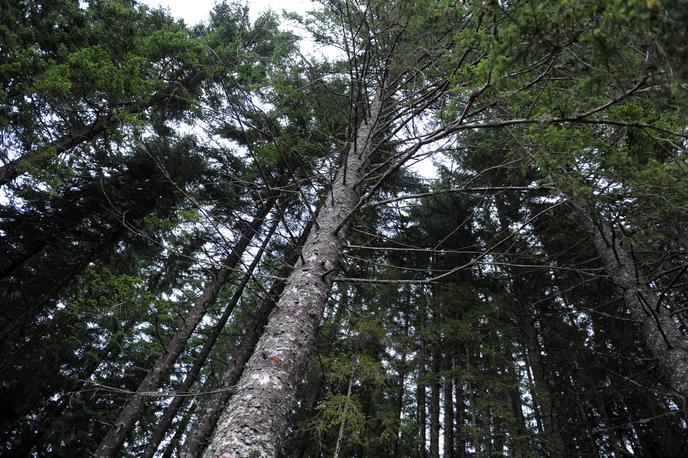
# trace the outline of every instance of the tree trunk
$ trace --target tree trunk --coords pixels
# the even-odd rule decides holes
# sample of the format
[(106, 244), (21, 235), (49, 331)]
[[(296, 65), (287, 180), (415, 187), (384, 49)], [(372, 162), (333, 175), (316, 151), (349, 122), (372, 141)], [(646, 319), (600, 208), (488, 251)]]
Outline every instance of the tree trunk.
[(656, 359), (668, 385), (679, 394), (684, 403), (688, 396), (688, 341), (675, 322), (669, 310), (658, 303), (657, 295), (648, 287), (648, 281), (636, 266), (626, 242), (618, 236), (609, 224), (598, 218), (596, 222), (591, 215), (583, 215), (583, 220), (592, 233), (595, 246), (612, 279), (623, 291), (623, 297), (633, 319), (639, 323), (643, 342), (650, 353)]
[[(231, 360), (231, 364), (224, 373), (219, 388), (219, 392), (208, 396), (202, 409), (203, 415), (199, 416), (197, 422), (189, 433), (181, 450), (179, 456), (193, 458), (200, 456), (204, 450), (222, 412), (232, 394), (231, 388), (237, 383), (247, 362), (251, 356), (276, 303), (276, 298), (280, 296), (286, 284), (284, 280), (277, 280), (270, 289), (258, 310), (256, 323), (246, 335), (242, 337), (239, 347)], [(278, 277), (283, 278), (288, 276), (298, 258), (300, 247), (304, 242), (312, 227), (312, 222), (309, 222), (300, 237), (298, 242), (286, 259), (286, 265), (278, 273)]]
[(182, 439), (184, 434), (198, 403), (197, 400), (194, 400), (187, 411), (182, 417), (176, 426), (174, 434), (165, 448), (161, 458), (172, 458)]
[(177, 390), (180, 395), (173, 398), (165, 411), (142, 456), (146, 458), (152, 458), (173, 421), (179, 408), (185, 400), (183, 394), (189, 391), (196, 379), (232, 313), (242, 296), (244, 289), (249, 282), (265, 250), (280, 222), (280, 218), (276, 218), (265, 236), (263, 242), (251, 263), (244, 274), (240, 283), (236, 288), (223, 313), (207, 337), (190, 370), (186, 375), (184, 380)]
[[(463, 437), (463, 431), (465, 412), (463, 381), (458, 376), (454, 376), (454, 388), (456, 401), (455, 414), (455, 420), (456, 428), (454, 436), (456, 444), (454, 454), (455, 458), (464, 458), (465, 454), (465, 441)], [(454, 355), (454, 368), (459, 369), (461, 360), (458, 355)]]
[(341, 413), (341, 421), (338, 433), (334, 451), (333, 458), (338, 458), (341, 450), (341, 445), (343, 440), (347, 416), (351, 398), (352, 392), (352, 387), (354, 376), (353, 370), (349, 379), (347, 391), (346, 402)]
[[(536, 390), (536, 395), (533, 402), (538, 404), (538, 410), (541, 415), (541, 423), (542, 431), (546, 438), (547, 448), (552, 456), (564, 456), (564, 443), (558, 421), (558, 413), (555, 403), (555, 394), (547, 375), (544, 365), (536, 332), (537, 332), (535, 325), (531, 319), (522, 313), (520, 327), (526, 341), (524, 347), (533, 372), (534, 381)], [(521, 310), (526, 310), (523, 306)]]
[(262, 225), (264, 220), (276, 201), (276, 197), (271, 197), (260, 210), (258, 214), (249, 225), (245, 227), (235, 248), (215, 274), (213, 279), (206, 287), (203, 293), (196, 301), (179, 329), (168, 344), (165, 352), (157, 361), (137, 388), (137, 392), (127, 401), (114, 424), (102, 441), (95, 452), (96, 457), (113, 457), (116, 453), (129, 432), (142, 413), (145, 406), (145, 393), (155, 390), (172, 368), (193, 332), (217, 297), (222, 287), (237, 265), (247, 247)]
[(440, 393), (441, 389), (440, 380), (440, 357), (438, 351), (434, 351), (432, 358), (432, 377), (431, 390), (430, 419), (430, 458), (439, 458), (439, 452), (440, 448), (439, 444), (440, 430)]
[(425, 307), (421, 304), (419, 312), (418, 324), (417, 325), (419, 335), (419, 345), (417, 367), (417, 380), (416, 387), (417, 409), (418, 433), (418, 456), (422, 458), (427, 457), (426, 442), (427, 442), (426, 433), (426, 425), (427, 421), (426, 408), (426, 387), (425, 383), (426, 373), (426, 343), (423, 335), (425, 322)]
[(338, 265), (347, 219), (359, 200), (355, 187), (364, 172), (368, 156), (374, 148), (372, 141), (382, 109), (382, 99), (378, 93), (370, 105), (370, 115), (360, 126), (355, 140), (351, 145), (317, 218), (317, 222), (304, 247), (302, 259), (289, 278), (284, 292), (239, 382), (236, 393), (222, 417), (204, 456), (229, 458), (236, 457), (266, 457), (275, 456), (285, 430), (297, 387), (305, 369), (308, 355), (313, 344), (320, 318), (331, 288), (332, 276)]
[[(27, 166), (34, 165), (41, 160), (41, 156), (48, 150), (52, 149), (59, 155), (83, 143), (94, 139), (108, 130), (121, 124), (121, 118), (117, 110), (113, 108), (107, 115), (99, 117), (91, 124), (74, 130), (49, 144), (32, 150), (23, 155), (0, 166), (0, 187), (9, 183), (24, 173)], [(177, 88), (171, 87), (152, 96), (148, 101), (133, 103), (120, 107), (120, 111), (125, 111), (129, 114), (136, 114), (141, 113), (156, 103), (164, 102), (169, 93), (173, 93)]]
[(445, 355), (445, 374), (443, 378), (444, 416), (444, 438), (443, 449), (444, 451), (443, 458), (454, 458), (454, 434), (453, 384), (453, 380), (451, 375), (452, 363), (453, 359), (449, 351), (446, 357)]

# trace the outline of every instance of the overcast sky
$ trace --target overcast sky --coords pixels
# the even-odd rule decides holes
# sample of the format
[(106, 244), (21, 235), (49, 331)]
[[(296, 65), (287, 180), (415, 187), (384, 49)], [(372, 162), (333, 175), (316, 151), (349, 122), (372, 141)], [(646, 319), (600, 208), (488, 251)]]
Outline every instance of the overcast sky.
[[(142, 3), (152, 6), (162, 6), (169, 9), (173, 16), (183, 18), (186, 23), (190, 25), (194, 25), (206, 19), (210, 10), (216, 2), (216, 0), (142, 0)], [(263, 11), (270, 8), (280, 14), (282, 10), (293, 11), (303, 14), (302, 13), (312, 9), (316, 6), (311, 0), (248, 0), (251, 18), (253, 20)]]
[[(143, 3), (153, 7), (161, 6), (169, 9), (172, 15), (183, 19), (189, 25), (194, 25), (204, 20), (209, 16), (209, 12), (217, 0), (139, 0)], [(310, 10), (317, 9), (319, 5), (311, 0), (248, 0), (251, 21), (256, 19), (260, 13), (268, 9), (272, 9), (279, 14), (284, 10), (296, 12), (302, 14)], [(316, 55), (331, 58), (338, 54), (338, 50), (318, 47), (302, 35), (301, 50), (307, 55)], [(425, 159), (413, 165), (411, 169), (416, 171), (426, 178), (436, 178), (436, 170), (429, 159)]]

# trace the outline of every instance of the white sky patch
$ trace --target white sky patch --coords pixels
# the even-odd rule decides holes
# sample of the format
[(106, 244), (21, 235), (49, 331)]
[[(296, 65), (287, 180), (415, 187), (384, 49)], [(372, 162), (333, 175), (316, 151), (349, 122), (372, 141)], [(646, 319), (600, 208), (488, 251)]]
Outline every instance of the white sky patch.
[[(169, 10), (172, 16), (183, 19), (189, 25), (194, 25), (205, 21), (214, 5), (219, 2), (216, 0), (139, 0), (144, 4), (153, 7), (162, 7)], [(283, 11), (294, 12), (304, 16), (308, 11), (319, 9), (320, 5), (311, 0), (247, 0), (250, 20), (254, 21), (265, 11), (272, 10), (281, 17)], [(301, 37), (301, 52), (310, 58), (327, 59), (334, 59), (342, 52), (336, 48), (317, 45), (307, 36), (305, 31), (289, 21), (283, 21), (282, 29), (291, 31)], [(431, 155), (419, 161), (411, 160), (407, 167), (427, 179), (437, 179), (437, 168), (432, 164)]]
[[(209, 16), (209, 12), (217, 2), (216, 0), (141, 0), (142, 3), (152, 7), (160, 6), (169, 10), (174, 17), (181, 18), (189, 25), (195, 25), (206, 20)], [(249, 12), (251, 21), (254, 21), (263, 12), (267, 10), (272, 10), (279, 14), (284, 10), (301, 14), (318, 7), (313, 1), (307, 0), (248, 0)]]

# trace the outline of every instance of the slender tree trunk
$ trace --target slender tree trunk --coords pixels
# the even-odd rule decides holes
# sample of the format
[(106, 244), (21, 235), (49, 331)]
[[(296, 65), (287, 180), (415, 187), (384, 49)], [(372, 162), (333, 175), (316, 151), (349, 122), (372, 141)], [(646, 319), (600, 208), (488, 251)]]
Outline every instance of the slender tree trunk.
[(453, 358), (450, 351), (444, 358), (445, 370), (445, 374), (443, 378), (444, 417), (444, 438), (443, 449), (444, 451), (443, 458), (454, 458), (454, 428), (453, 383), (453, 379), (451, 375), (452, 363)]
[(175, 427), (175, 432), (166, 446), (161, 458), (172, 458), (175, 451), (179, 446), (193, 414), (198, 404), (198, 400), (194, 400), (191, 404), (186, 412)]
[(427, 416), (426, 411), (426, 356), (426, 344), (424, 334), (423, 336), (425, 321), (425, 307), (421, 304), (419, 312), (418, 324), (417, 325), (419, 335), (419, 346), (417, 366), (417, 380), (416, 387), (417, 409), (418, 431), (418, 456), (423, 458), (427, 457), (426, 442), (427, 444), (426, 431)]
[(332, 458), (338, 458), (340, 453), (342, 440), (343, 440), (347, 416), (352, 393), (352, 387), (354, 376), (354, 372), (351, 373), (349, 380), (347, 390), (346, 400), (347, 400), (341, 413), (342, 418), (341, 421), (335, 446), (335, 450)]
[[(481, 439), (482, 427), (480, 417), (480, 413), (476, 405), (475, 398), (475, 388), (471, 382), (468, 387), (468, 397), (470, 409), (472, 432), (472, 440), (474, 449), (474, 458), (480, 458), (482, 455), (482, 446), (483, 444)], [(465, 363), (469, 372), (471, 371), (473, 355), (467, 345), (465, 349), (466, 355)]]
[[(176, 392), (182, 394), (188, 392), (194, 383), (196, 379), (235, 308), (241, 298), (245, 288), (249, 282), (264, 252), (280, 222), (280, 218), (276, 218), (265, 236), (263, 242), (243, 276), (233, 295), (227, 304), (223, 313), (207, 337), (191, 368)], [(146, 458), (152, 458), (173, 421), (179, 408), (186, 399), (182, 396), (175, 396), (165, 411), (142, 456)]]
[(516, 423), (515, 426), (515, 433), (513, 439), (513, 443), (521, 450), (525, 450), (529, 444), (529, 436), (525, 421), (520, 390), (519, 389), (520, 382), (516, 368), (512, 366), (511, 368), (507, 367), (506, 370), (507, 376), (509, 377), (511, 386), (508, 391), (509, 404)]
[[(396, 423), (395, 427), (396, 431), (392, 457), (397, 458), (400, 453), (400, 443), (402, 431), (402, 421), (404, 404), (405, 384), (405, 379), (407, 371), (407, 350), (405, 346), (399, 349), (401, 354), (398, 369), (398, 381), (395, 402), (395, 419)], [(409, 328), (410, 324), (409, 313), (411, 309), (411, 288), (408, 284), (405, 289), (406, 295), (405, 307), (403, 310), (403, 318), (404, 322), (403, 331), (403, 335), (409, 335)]]
[(382, 98), (377, 94), (370, 106), (370, 114), (360, 127), (318, 215), (316, 225), (304, 246), (302, 260), (289, 278), (284, 292), (238, 384), (237, 391), (221, 419), (204, 456), (229, 458), (236, 457), (274, 457), (284, 434), (296, 390), (305, 369), (308, 355), (313, 344), (320, 318), (331, 288), (332, 274), (337, 268), (348, 217), (359, 201), (355, 187), (364, 172), (369, 154), (374, 149), (373, 140), (382, 109)]
[[(455, 447), (455, 458), (464, 458), (465, 454), (465, 441), (463, 437), (463, 431), (465, 412), (463, 381), (458, 376), (454, 376), (454, 388), (456, 401), (455, 414), (455, 420), (456, 428), (454, 436), (456, 444)], [(454, 355), (454, 368), (457, 369), (461, 367), (460, 362), (461, 360), (458, 355)]]
[(541, 418), (541, 427), (546, 438), (547, 448), (553, 456), (564, 456), (564, 442), (558, 420), (558, 412), (555, 403), (555, 393), (548, 378), (542, 357), (535, 324), (525, 313), (526, 308), (522, 306), (520, 328), (525, 340), (525, 349), (532, 368), (536, 392), (534, 399), (534, 404), (537, 402)]
[(399, 456), (399, 452), (401, 432), (401, 424), (403, 410), (405, 387), (406, 365), (406, 353), (404, 352), (401, 356), (401, 360), (399, 364), (399, 368), (398, 372), (399, 376), (395, 400), (396, 432), (393, 450), (393, 455), (395, 458)]
[[(97, 118), (92, 124), (76, 129), (69, 133), (46, 145), (34, 149), (0, 167), (0, 187), (9, 183), (25, 172), (27, 166), (36, 164), (47, 151), (54, 150), (59, 155), (85, 142), (93, 140), (108, 130), (119, 125), (122, 121), (116, 109), (112, 109), (107, 115)], [(164, 100), (166, 95), (162, 92), (155, 95), (146, 103), (131, 103), (123, 108), (129, 114), (136, 114), (144, 111), (156, 102)]]
[(440, 358), (439, 351), (433, 351), (432, 362), (431, 402), (430, 407), (430, 458), (439, 458), (439, 454), (440, 448), (439, 444), (440, 430), (440, 393), (441, 389), (440, 378)]
[(669, 310), (658, 302), (657, 296), (648, 286), (647, 280), (637, 267), (631, 255), (631, 251), (626, 241), (619, 237), (608, 223), (598, 218), (596, 222), (591, 215), (583, 215), (583, 219), (593, 236), (595, 246), (614, 282), (622, 289), (626, 305), (633, 319), (641, 324), (640, 329), (643, 341), (648, 350), (656, 359), (668, 385), (675, 390), (685, 403), (688, 396), (688, 339), (679, 329)]
[(243, 231), (233, 251), (224, 262), (222, 267), (216, 271), (213, 279), (206, 287), (203, 293), (196, 301), (179, 329), (168, 344), (165, 352), (157, 361), (137, 388), (137, 392), (125, 404), (119, 416), (112, 427), (103, 439), (95, 452), (96, 457), (114, 457), (129, 432), (141, 415), (145, 407), (145, 397), (142, 393), (154, 391), (168, 374), (193, 332), (217, 297), (221, 289), (233, 271), (250, 242), (261, 227), (265, 218), (274, 205), (277, 197), (271, 197), (259, 211), (259, 213)]
[[(204, 404), (198, 419), (188, 436), (178, 456), (193, 458), (200, 456), (204, 450), (222, 412), (232, 394), (231, 388), (238, 382), (246, 364), (253, 352), (279, 296), (284, 289), (286, 282), (278, 279), (269, 290), (267, 296), (262, 302), (258, 310), (256, 324), (242, 337), (238, 348), (231, 359), (231, 364), (224, 373), (217, 393), (208, 396)], [(288, 276), (297, 260), (300, 249), (311, 229), (313, 222), (309, 222), (301, 235), (297, 244), (286, 258), (286, 265), (278, 273), (278, 277), (283, 278)]]

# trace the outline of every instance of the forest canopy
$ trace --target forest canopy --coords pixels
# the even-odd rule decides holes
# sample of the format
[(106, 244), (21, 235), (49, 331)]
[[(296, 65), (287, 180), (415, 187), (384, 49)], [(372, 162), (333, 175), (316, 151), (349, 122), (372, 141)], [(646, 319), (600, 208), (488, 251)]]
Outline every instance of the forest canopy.
[(252, 21), (247, 3), (219, 1), (203, 22), (193, 26), (134, 0), (0, 0), (0, 456), (115, 457), (447, 457), (688, 457), (688, 4), (682, 0), (321, 0), (309, 14), (264, 12)]

